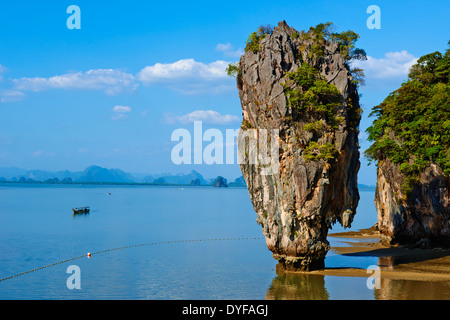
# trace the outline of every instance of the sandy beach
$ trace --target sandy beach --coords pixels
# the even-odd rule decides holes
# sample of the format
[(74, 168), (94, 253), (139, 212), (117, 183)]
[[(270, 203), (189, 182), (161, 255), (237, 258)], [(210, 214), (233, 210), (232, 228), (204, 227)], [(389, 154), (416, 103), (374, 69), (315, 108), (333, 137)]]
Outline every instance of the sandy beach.
[[(329, 254), (339, 255), (343, 257), (353, 257), (373, 259), (378, 257), (379, 279), (378, 286), (373, 291), (374, 298), (378, 300), (450, 300), (450, 249), (440, 248), (425, 249), (396, 246), (386, 246), (381, 243), (378, 231), (374, 228), (370, 228), (357, 231), (329, 234), (329, 239), (340, 245), (331, 247)], [(322, 270), (307, 272), (289, 272), (282, 277), (283, 284), (273, 284), (274, 289), (268, 294), (267, 299), (273, 299), (276, 294), (284, 299), (304, 299), (306, 295), (300, 295), (292, 290), (288, 290), (297, 279), (293, 278), (306, 277), (310, 280), (315, 278), (322, 283), (325, 276), (368, 278), (373, 275), (373, 271), (351, 265), (347, 267), (337, 268), (326, 268)], [(315, 299), (327, 299), (326, 294), (311, 297)]]
[[(363, 256), (378, 257), (379, 261), (378, 265), (380, 269), (383, 278), (412, 280), (437, 281), (450, 281), (450, 249), (446, 248), (435, 248), (429, 249), (415, 248), (411, 248), (400, 246), (386, 246), (381, 243), (378, 231), (374, 227), (357, 231), (330, 234), (329, 237), (340, 238), (341, 242), (348, 244), (347, 246), (337, 247), (332, 247), (331, 250), (340, 255), (355, 256)], [(367, 270), (355, 268), (343, 268), (341, 269), (326, 269), (312, 272), (326, 275), (347, 276), (358, 276), (367, 277)]]

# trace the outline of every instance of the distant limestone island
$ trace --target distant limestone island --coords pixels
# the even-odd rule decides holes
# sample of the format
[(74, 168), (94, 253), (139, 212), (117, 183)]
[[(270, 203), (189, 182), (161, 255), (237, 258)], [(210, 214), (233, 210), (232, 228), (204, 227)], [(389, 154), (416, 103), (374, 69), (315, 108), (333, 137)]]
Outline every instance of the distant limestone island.
[[(177, 174), (157, 174), (153, 175), (128, 173), (119, 169), (109, 169), (93, 165), (80, 172), (72, 172), (67, 170), (54, 172), (39, 170), (29, 170), (18, 168), (12, 168), (0, 167), (0, 183), (4, 182), (9, 183), (37, 183), (60, 184), (129, 184), (152, 185), (165, 185), (169, 186), (173, 185), (194, 186), (209, 186), (226, 188), (229, 187), (247, 187), (245, 180), (243, 176), (238, 177), (232, 182), (228, 182), (228, 180), (222, 176), (210, 179), (206, 179), (198, 172), (194, 170), (186, 174), (181, 173)], [(375, 190), (375, 185), (358, 184), (359, 190)]]
[(226, 178), (219, 176), (216, 178), (206, 179), (199, 173), (193, 170), (189, 173), (185, 174), (159, 174), (153, 175), (128, 173), (119, 169), (109, 169), (93, 165), (80, 172), (72, 172), (67, 170), (54, 172), (39, 170), (29, 170), (18, 168), (0, 168), (0, 182), (27, 183), (73, 184), (138, 184), (161, 185), (207, 186), (220, 187), (246, 187), (245, 179), (242, 176), (235, 179), (234, 182), (229, 182)]

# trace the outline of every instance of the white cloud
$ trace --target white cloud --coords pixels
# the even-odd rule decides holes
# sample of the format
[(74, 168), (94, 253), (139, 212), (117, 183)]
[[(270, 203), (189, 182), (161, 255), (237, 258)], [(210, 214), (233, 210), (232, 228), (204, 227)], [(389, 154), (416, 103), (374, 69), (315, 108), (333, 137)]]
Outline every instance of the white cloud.
[(41, 91), (53, 89), (77, 89), (100, 90), (104, 91), (107, 95), (113, 95), (126, 90), (134, 90), (137, 86), (134, 75), (117, 70), (111, 69), (96, 69), (85, 72), (78, 72), (59, 75), (48, 78), (39, 77), (14, 79), (13, 82), (16, 90), (31, 91)]
[(149, 83), (167, 80), (171, 80), (191, 78), (211, 80), (228, 78), (225, 70), (229, 63), (225, 61), (220, 60), (206, 64), (198, 62), (193, 59), (183, 59), (172, 63), (157, 63), (151, 66), (147, 66), (138, 73), (137, 77), (140, 81)]
[[(79, 90), (100, 90), (109, 95), (114, 95), (123, 92), (133, 92), (140, 84), (164, 86), (186, 95), (201, 94), (221, 94), (230, 92), (236, 89), (235, 81), (225, 73), (229, 62), (221, 60), (206, 63), (198, 62), (193, 59), (184, 59), (171, 63), (158, 63), (144, 67), (136, 75), (113, 69), (93, 69), (85, 72), (81, 71), (48, 77), (23, 77), (10, 80), (12, 85), (12, 89), (0, 91), (0, 102), (17, 101), (23, 99), (27, 91), (41, 92), (54, 89)], [(232, 45), (223, 45), (218, 47), (226, 53), (228, 49), (232, 49)], [(0, 64), (0, 76), (5, 69)]]
[(128, 118), (128, 116), (129, 115), (125, 114), (131, 112), (131, 107), (127, 106), (115, 105), (112, 110), (114, 113), (114, 115), (110, 118), (113, 120), (119, 120)]
[(190, 123), (196, 121), (201, 121), (205, 123), (216, 124), (228, 124), (240, 121), (239, 120), (239, 117), (232, 115), (227, 114), (223, 115), (216, 111), (212, 110), (197, 110), (192, 112), (185, 115), (179, 116), (167, 116), (166, 121), (170, 123), (184, 123), (182, 124)]
[(234, 50), (234, 46), (229, 43), (223, 44), (219, 43), (216, 47), (216, 50), (222, 52), (223, 52), (224, 56), (237, 58), (244, 54), (244, 51), (240, 48), (236, 50)]
[(372, 78), (377, 79), (406, 78), (409, 72), (409, 68), (414, 64), (415, 64), (418, 58), (409, 53), (405, 50), (398, 52), (389, 52), (385, 54), (385, 58), (378, 59), (370, 56), (367, 57), (367, 60), (363, 61), (356, 61), (352, 62), (352, 67), (357, 67), (363, 69), (366, 77), (368, 79)]
[(221, 94), (227, 92), (231, 92), (236, 86), (232, 78), (226, 74), (226, 69), (229, 63), (221, 60), (215, 61), (207, 64), (190, 59), (184, 59), (171, 63), (159, 63), (143, 68), (137, 75), (137, 79), (148, 85), (157, 85), (166, 86), (173, 90), (187, 95), (200, 94)]
[(17, 90), (1, 90), (0, 93), (0, 102), (4, 103), (7, 102), (21, 101), (25, 96), (26, 95), (22, 92)]
[(113, 107), (113, 111), (115, 112), (122, 113), (127, 112), (131, 112), (131, 108), (128, 106), (123, 106), (117, 105)]
[(229, 51), (233, 49), (233, 46), (229, 43), (223, 44), (219, 43), (216, 47), (217, 52), (218, 51), (220, 51), (224, 52)]

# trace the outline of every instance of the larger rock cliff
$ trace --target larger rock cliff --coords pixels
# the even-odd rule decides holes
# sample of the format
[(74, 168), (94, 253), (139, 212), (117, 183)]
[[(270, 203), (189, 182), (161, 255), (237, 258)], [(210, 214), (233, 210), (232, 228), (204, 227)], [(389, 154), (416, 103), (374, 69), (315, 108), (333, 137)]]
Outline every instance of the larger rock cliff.
[[(254, 33), (252, 45), (240, 59), (237, 77), (237, 84), (243, 112), (242, 135), (247, 134), (247, 143), (239, 143), (239, 151), (243, 159), (239, 164), (247, 184), (250, 197), (257, 215), (257, 222), (261, 225), (267, 244), (273, 255), (286, 269), (314, 270), (324, 267), (324, 259), (330, 247), (327, 238), (328, 231), (336, 221), (348, 228), (351, 224), (359, 199), (357, 187), (357, 174), (360, 165), (358, 148), (359, 102), (357, 87), (348, 67), (348, 52), (344, 54), (342, 44), (324, 34), (319, 26), (305, 33), (291, 28), (283, 20), (273, 31), (259, 37)], [(268, 130), (267, 149), (262, 141), (255, 147), (248, 143), (251, 137), (260, 136), (264, 130)], [(271, 159), (268, 164), (261, 161), (252, 162), (249, 155), (264, 152)]]
[(378, 213), (378, 225), (383, 241), (389, 244), (397, 244), (419, 246), (441, 245), (450, 246), (450, 75), (450, 41), (449, 47), (444, 54), (437, 51), (423, 56), (410, 68), (407, 81), (386, 97), (382, 103), (372, 108), (376, 118), (371, 126), (367, 129), (369, 141), (374, 142), (365, 152), (369, 159), (377, 161), (377, 186), (375, 202)]

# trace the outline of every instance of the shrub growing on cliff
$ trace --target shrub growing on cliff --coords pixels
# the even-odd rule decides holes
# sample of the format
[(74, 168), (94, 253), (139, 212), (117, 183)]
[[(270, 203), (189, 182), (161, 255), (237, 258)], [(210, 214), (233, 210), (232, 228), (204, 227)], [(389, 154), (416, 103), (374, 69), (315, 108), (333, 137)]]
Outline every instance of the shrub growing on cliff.
[[(334, 129), (340, 124), (342, 119), (336, 116), (336, 107), (342, 103), (339, 91), (335, 86), (327, 82), (319, 73), (315, 67), (315, 63), (324, 53), (325, 47), (333, 41), (338, 44), (338, 51), (343, 57), (353, 79), (353, 83), (358, 86), (364, 84), (364, 73), (362, 69), (358, 68), (352, 68), (347, 64), (352, 60), (366, 60), (366, 54), (364, 50), (354, 46), (359, 37), (358, 34), (352, 31), (347, 31), (339, 33), (334, 32), (334, 25), (330, 22), (318, 24), (316, 27), (311, 27), (307, 33), (301, 33), (300, 38), (303, 42), (308, 43), (312, 42), (308, 56), (310, 58), (309, 62), (303, 62), (297, 70), (286, 74), (287, 81), (284, 87), (288, 105), (302, 111), (310, 111), (310, 115), (323, 117), (329, 126)], [(348, 106), (350, 110), (349, 117), (351, 127), (355, 123), (359, 123), (361, 109), (354, 109), (350, 99)], [(304, 43), (298, 48), (302, 51), (307, 49)]]
[[(341, 54), (347, 63), (352, 60), (366, 60), (367, 58), (365, 50), (355, 47), (355, 43), (359, 38), (358, 34), (351, 30), (338, 33), (332, 31), (335, 27), (333, 23), (329, 22), (326, 23), (321, 23), (314, 27), (310, 27), (309, 32), (303, 34), (299, 37), (303, 41), (311, 40), (312, 42), (309, 55), (308, 57), (312, 60), (316, 60), (325, 54), (324, 48), (328, 42), (337, 42)], [(305, 46), (301, 47), (305, 49)]]
[(415, 65), (411, 67), (407, 82), (403, 83), (401, 87), (390, 94), (380, 105), (373, 107), (371, 114), (377, 117), (367, 131), (369, 135), (368, 139), (374, 143), (364, 153), (369, 160), (378, 161), (389, 159), (395, 164), (399, 165), (399, 169), (405, 176), (405, 180), (402, 186), (402, 190), (406, 196), (412, 191), (413, 184), (417, 182), (419, 174), (432, 163), (438, 164), (446, 175), (450, 175), (450, 85), (449, 81), (450, 63), (450, 49), (443, 55), (438, 52), (426, 55), (420, 58)]
[(335, 146), (333, 144), (327, 143), (323, 145), (318, 144), (317, 142), (312, 141), (311, 140), (306, 148), (305, 147), (304, 156), (305, 160), (310, 161), (326, 160), (334, 159), (335, 156), (337, 151)]
[(356, 42), (359, 38), (359, 35), (353, 31), (349, 30), (344, 32), (338, 33), (334, 33), (333, 36), (334, 40), (339, 44), (339, 49), (341, 54), (346, 61), (355, 60), (365, 60), (367, 59), (365, 51), (362, 49), (354, 47)]
[(309, 123), (305, 124), (304, 126), (304, 130), (312, 132), (314, 131), (317, 132), (322, 131), (327, 129), (327, 125), (325, 124), (323, 120), (319, 119), (319, 120)]
[[(337, 108), (343, 103), (341, 95), (336, 86), (326, 81), (316, 68), (317, 63), (326, 52), (327, 48), (333, 41), (338, 43), (338, 51), (344, 59), (345, 63), (353, 77), (353, 83), (357, 85), (364, 83), (364, 72), (359, 68), (350, 69), (348, 62), (355, 59), (366, 60), (365, 51), (354, 46), (360, 35), (352, 31), (337, 33), (333, 32), (334, 26), (331, 22), (319, 24), (315, 27), (311, 27), (307, 33), (301, 33), (299, 37), (303, 43), (299, 46), (300, 51), (306, 50), (308, 43), (311, 50), (307, 53), (308, 60), (303, 62), (296, 71), (286, 73), (286, 81), (284, 88), (288, 106), (296, 109), (303, 119), (308, 121), (304, 126), (304, 130), (317, 133), (331, 132), (344, 122), (344, 118), (337, 115)], [(308, 161), (330, 160), (335, 158), (336, 148), (331, 142), (321, 145), (314, 141), (309, 141), (303, 156)], [(354, 109), (350, 98), (348, 102), (349, 116), (349, 127), (359, 123), (361, 109)]]
[(273, 30), (273, 28), (269, 25), (265, 25), (267, 26), (260, 26), (257, 31), (250, 34), (246, 44), (245, 51), (245, 52), (250, 51), (254, 53), (257, 53), (260, 49), (261, 51), (261, 46), (260, 41), (266, 37), (268, 35), (272, 34)]
[(225, 70), (228, 76), (235, 77), (238, 75), (239, 71), (239, 64), (238, 62), (236, 63), (230, 63), (226, 69), (227, 70)]
[(297, 70), (286, 74), (287, 80), (284, 89), (287, 99), (288, 105), (302, 112), (307, 112), (308, 117), (317, 118), (323, 118), (329, 127), (334, 129), (339, 122), (336, 116), (336, 107), (340, 105), (341, 101), (341, 96), (335, 85), (329, 83), (321, 76), (317, 70), (307, 63), (305, 61)]

